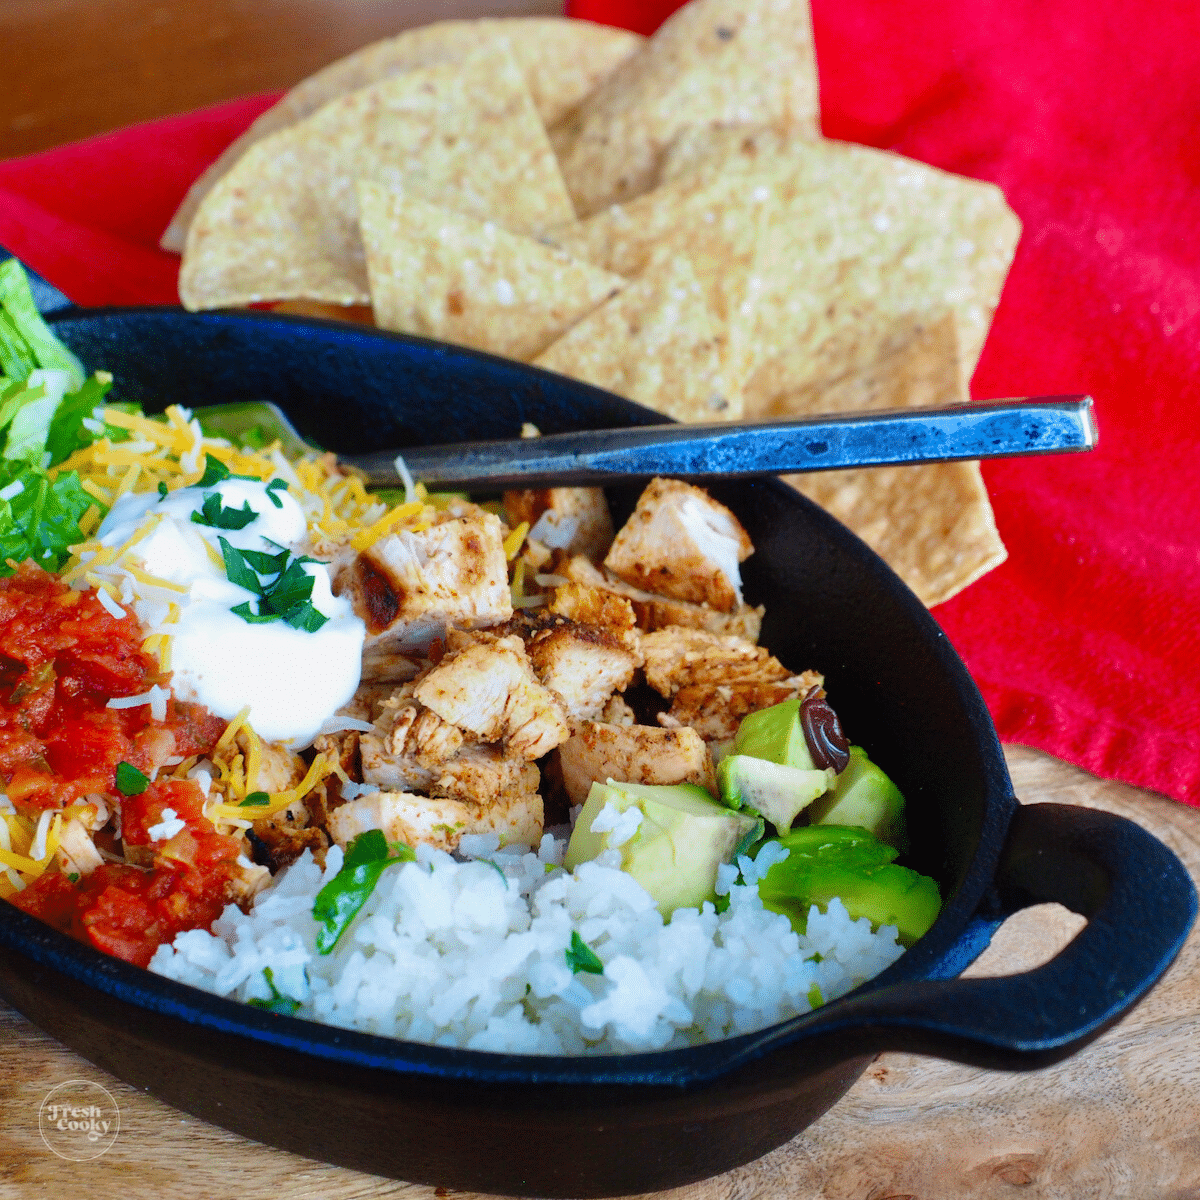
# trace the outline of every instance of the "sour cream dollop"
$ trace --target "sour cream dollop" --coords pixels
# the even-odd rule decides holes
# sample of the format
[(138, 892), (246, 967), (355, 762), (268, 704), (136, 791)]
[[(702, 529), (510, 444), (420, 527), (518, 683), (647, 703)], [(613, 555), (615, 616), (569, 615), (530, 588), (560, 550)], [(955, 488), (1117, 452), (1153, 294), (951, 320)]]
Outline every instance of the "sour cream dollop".
[[(171, 637), (172, 685), (177, 696), (200, 703), (222, 718), (231, 719), (249, 704), (251, 725), (262, 738), (300, 748), (310, 743), (327, 719), (350, 700), (359, 683), (365, 628), (347, 600), (332, 595), (329, 568), (322, 562), (303, 563), (303, 571), (314, 580), (309, 603), (328, 620), (313, 632), (277, 620), (252, 624), (231, 610), (249, 601), (253, 612), (259, 610), (259, 596), (229, 579), (222, 563), (221, 538), (238, 550), (278, 554), (282, 547), (301, 555), (307, 542), (307, 525), (301, 505), (284, 489), (253, 480), (230, 478), (209, 486), (182, 488), (165, 494), (131, 494), (118, 498), (97, 532), (104, 546), (121, 546), (149, 522), (153, 527), (126, 553), (143, 573), (184, 589), (170, 598), (179, 606), (178, 620), (156, 626)], [(210, 495), (218, 496), (222, 509), (240, 511), (247, 504), (255, 516), (241, 529), (219, 528), (192, 520)], [(161, 607), (163, 591), (130, 575), (134, 597), (152, 592)], [(135, 604), (144, 621), (143, 605)]]

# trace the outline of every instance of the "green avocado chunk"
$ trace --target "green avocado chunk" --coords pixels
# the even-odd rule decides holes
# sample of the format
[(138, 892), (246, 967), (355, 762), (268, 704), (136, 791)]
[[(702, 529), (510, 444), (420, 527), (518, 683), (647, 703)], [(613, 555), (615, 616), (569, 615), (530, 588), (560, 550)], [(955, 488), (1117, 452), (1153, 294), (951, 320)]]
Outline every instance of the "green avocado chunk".
[(836, 777), (832, 770), (803, 769), (781, 764), (759, 757), (736, 753), (721, 760), (717, 770), (717, 781), (721, 800), (731, 808), (738, 809), (745, 808), (761, 815), (772, 823), (778, 833), (785, 833), (790, 829), (798, 814), (829, 790)]
[(766, 909), (787, 915), (796, 931), (803, 932), (811, 905), (824, 909), (833, 898), (839, 898), (853, 919), (867, 917), (875, 928), (888, 924), (897, 927), (900, 943), (909, 947), (929, 930), (940, 910), (940, 894), (935, 880), (892, 862), (898, 852), (861, 828), (831, 825), (808, 825), (776, 839), (789, 851), (788, 857), (772, 866), (758, 884), (759, 894)]
[(736, 812), (714, 801), (704, 789), (691, 784), (653, 786), (610, 781), (606, 784), (593, 783), (568, 845), (563, 865), (569, 870), (609, 849), (614, 831), (595, 831), (592, 824), (610, 802), (619, 813), (635, 808), (642, 814), (637, 830), (619, 847), (622, 868), (649, 892), (665, 919), (678, 908), (699, 907), (705, 900), (714, 901), (717, 869), (759, 839), (764, 824), (758, 817)]
[(734, 739), (733, 754), (747, 755), (782, 765), (803, 770), (815, 770), (816, 766), (809, 751), (800, 717), (801, 699), (794, 698), (749, 714), (741, 721)]
[(810, 823), (862, 827), (884, 842), (903, 850), (907, 843), (904, 814), (905, 802), (899, 790), (886, 774), (872, 762), (861, 747), (850, 746), (850, 762), (837, 778), (830, 790), (814, 801), (808, 811)]

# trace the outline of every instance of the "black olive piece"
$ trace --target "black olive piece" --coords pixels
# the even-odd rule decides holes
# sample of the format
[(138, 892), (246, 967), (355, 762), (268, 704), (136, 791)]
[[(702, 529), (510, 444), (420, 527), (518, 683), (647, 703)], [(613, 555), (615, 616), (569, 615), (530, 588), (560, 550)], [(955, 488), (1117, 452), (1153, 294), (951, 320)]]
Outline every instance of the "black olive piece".
[(819, 769), (833, 768), (838, 774), (845, 769), (849, 762), (849, 743), (840, 725), (837, 715), (829, 705), (819, 687), (813, 687), (801, 703), (800, 716), (806, 742), (815, 766)]

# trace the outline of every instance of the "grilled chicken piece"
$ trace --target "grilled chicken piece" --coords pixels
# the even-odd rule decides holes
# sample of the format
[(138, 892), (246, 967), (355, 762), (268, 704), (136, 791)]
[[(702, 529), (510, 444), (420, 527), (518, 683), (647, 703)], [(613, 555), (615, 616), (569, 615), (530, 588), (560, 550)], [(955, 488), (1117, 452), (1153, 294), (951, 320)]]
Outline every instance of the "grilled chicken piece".
[(508, 750), (530, 760), (543, 756), (571, 734), (562, 702), (536, 678), (522, 639), (514, 634), (501, 637), (462, 634), (456, 631), (448, 635), (446, 657), (413, 687), (414, 697), (444, 720), (486, 742), (503, 742)]
[(625, 726), (631, 726), (637, 724), (635, 712), (621, 695), (613, 695), (605, 706), (600, 717), (601, 722), (612, 725)]
[(65, 822), (61, 829), (59, 845), (56, 853), (59, 866), (63, 873), (74, 873), (81, 876), (90, 874), (95, 868), (102, 865), (103, 859), (96, 847), (86, 825), (79, 818)]
[(569, 583), (557, 588), (548, 608), (515, 613), (511, 621), (491, 632), (521, 635), (537, 677), (562, 700), (571, 721), (597, 718), (615, 691), (627, 688), (643, 660), (631, 605), (622, 597), (580, 584)]
[(791, 673), (765, 649), (737, 636), (721, 636), (694, 629), (670, 627), (642, 636), (646, 681), (663, 696), (671, 697), (683, 687), (694, 684), (712, 685), (751, 682), (769, 683), (787, 679)]
[(437, 763), (426, 757), (426, 763), (419, 762), (406, 737), (397, 752), (394, 731), (361, 735), (361, 776), (364, 783), (389, 791), (418, 793), (486, 803), (493, 803), (506, 795), (539, 789), (539, 772), (535, 765), (519, 754), (506, 753), (496, 745), (467, 744), (451, 757)]
[(405, 705), (397, 711), (388, 742), (388, 747), (393, 756), (408, 756), (414, 759), (420, 766), (433, 771), (455, 756), (463, 746), (464, 736), (461, 729), (445, 721), (431, 710), (413, 702)]
[(583, 804), (593, 782), (604, 782), (611, 778), (617, 781), (656, 785), (688, 782), (697, 784), (715, 795), (716, 783), (712, 759), (707, 745), (700, 735), (688, 728), (672, 729), (636, 725), (626, 726), (588, 721), (582, 724), (571, 738), (560, 746), (558, 752), (563, 782), (572, 804)]
[(637, 621), (633, 606), (627, 598), (597, 586), (579, 582), (569, 582), (556, 588), (548, 607), (551, 613), (565, 617), (578, 623), (596, 626), (632, 633), (636, 627)]
[(693, 727), (707, 741), (731, 738), (745, 714), (805, 693), (811, 687), (823, 683), (823, 676), (809, 670), (796, 677), (766, 650), (738, 637), (714, 635), (694, 629), (668, 628), (642, 636), (646, 682), (664, 697), (672, 698), (672, 707), (657, 719), (667, 728)]
[(710, 606), (723, 613), (733, 613), (742, 603), (739, 563), (753, 552), (752, 542), (734, 514), (701, 489), (677, 480), (653, 479), (642, 494), (631, 517), (617, 535), (603, 564), (626, 583), (667, 597)]
[(514, 527), (528, 521), (530, 538), (551, 550), (563, 550), (570, 554), (582, 554), (597, 561), (604, 556), (613, 541), (614, 529), (604, 492), (598, 488), (551, 488), (504, 492), (503, 500), (509, 526)]
[(763, 606), (751, 607), (743, 603), (730, 613), (718, 611), (706, 604), (696, 604), (650, 593), (604, 573), (583, 556), (575, 556), (560, 568), (564, 577), (579, 584), (606, 591), (626, 599), (630, 602), (638, 628), (648, 632), (672, 626), (701, 629), (714, 634), (736, 635), (757, 643), (764, 611)]
[(336, 733), (320, 735), (314, 739), (313, 746), (314, 750), (325, 755), (327, 759), (334, 761), (349, 778), (356, 780), (361, 779), (360, 731), (354, 730), (347, 730)]
[[(303, 779), (307, 769), (303, 759), (283, 747), (258, 739), (258, 766), (254, 779), (248, 779), (248, 791), (264, 791), (270, 793), (279, 793), (289, 790)], [(248, 771), (251, 763), (251, 736), (242, 728), (235, 736), (235, 744), (241, 752)]]
[(508, 798), (538, 792), (540, 781), (540, 772), (534, 763), (514, 754), (504, 754), (495, 746), (471, 745), (443, 765), (428, 789), (431, 795), (472, 801), (487, 805), (500, 803)]
[(812, 686), (819, 685), (824, 679), (818, 672), (807, 671), (798, 676), (774, 683), (748, 682), (726, 685), (687, 685), (675, 694), (670, 710), (657, 716), (659, 721), (665, 728), (691, 728), (708, 742), (726, 741), (733, 738), (743, 717), (748, 714), (798, 696), (804, 696)]
[(614, 691), (623, 691), (632, 681), (642, 662), (640, 651), (630, 648), (620, 634), (601, 627), (567, 622), (561, 626), (539, 632), (529, 643), (528, 654), (539, 680), (561, 699), (572, 722), (598, 718)]
[(425, 655), (433, 639), (444, 638), (449, 625), (473, 628), (491, 625), (510, 618), (512, 611), (502, 525), (496, 516), (476, 509), (468, 515), (442, 520), (420, 533), (403, 530), (385, 536), (338, 571), (333, 590), (348, 597), (368, 628), (363, 658), (363, 676), (365, 680), (407, 679), (417, 675), (420, 665), (415, 659)]
[(381, 792), (361, 797), (338, 808), (329, 817), (330, 830), (338, 844), (344, 846), (361, 833), (371, 829), (381, 829), (389, 842), (400, 841), (412, 847), (424, 843), (449, 851), (455, 849), (464, 834), (498, 833), (502, 844), (518, 843), (536, 846), (542, 834), (543, 814), (541, 797), (535, 792), (519, 793), (485, 804), (464, 800), (437, 798), (394, 792)]
[(254, 821), (247, 837), (253, 849), (253, 861), (273, 873), (297, 860), (306, 849), (312, 850), (315, 859), (321, 862), (330, 841), (323, 831), (312, 822), (308, 807), (300, 801), (283, 812)]

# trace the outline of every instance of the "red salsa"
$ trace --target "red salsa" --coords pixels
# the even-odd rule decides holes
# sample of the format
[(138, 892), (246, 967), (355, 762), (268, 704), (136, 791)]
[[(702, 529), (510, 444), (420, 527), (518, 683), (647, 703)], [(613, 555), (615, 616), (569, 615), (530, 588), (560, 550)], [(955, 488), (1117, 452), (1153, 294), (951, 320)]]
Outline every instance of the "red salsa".
[[(204, 796), (194, 783), (177, 780), (154, 781), (138, 796), (122, 796), (115, 784), (117, 763), (127, 762), (150, 777), (167, 761), (209, 752), (226, 725), (200, 706), (167, 699), (165, 720), (154, 720), (148, 703), (126, 708), (107, 708), (109, 698), (135, 696), (167, 682), (156, 660), (142, 649), (143, 633), (133, 615), (114, 616), (92, 591), (76, 591), (28, 561), (0, 583), (0, 781), (17, 810), (35, 819), (41, 811), (64, 809), (92, 794), (102, 794), (110, 808), (119, 810), (126, 862), (106, 862), (78, 881), (51, 869), (10, 899), (15, 906), (110, 954), (145, 966), (156, 948), (182, 930), (208, 925), (221, 913), (238, 870), (239, 842), (218, 832), (203, 815)], [(158, 824), (171, 835), (153, 839), (148, 831)], [(175, 813), (164, 824), (164, 809)]]

